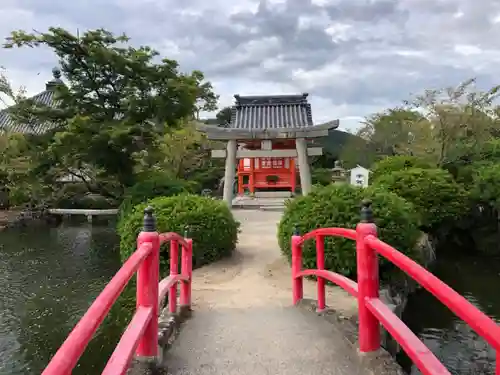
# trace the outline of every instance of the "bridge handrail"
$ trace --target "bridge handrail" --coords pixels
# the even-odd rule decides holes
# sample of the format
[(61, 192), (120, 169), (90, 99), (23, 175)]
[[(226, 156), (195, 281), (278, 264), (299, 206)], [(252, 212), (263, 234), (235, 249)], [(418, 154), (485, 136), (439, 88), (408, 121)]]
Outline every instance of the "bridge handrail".
[(370, 235), (365, 238), (365, 242), (374, 250), (402, 270), (423, 287), (432, 294), (451, 311), (470, 326), (474, 331), (485, 339), (489, 344), (495, 348), (500, 348), (500, 326), (466, 299), (433, 274), (417, 263), (391, 246), (375, 237)]
[[(433, 274), (399, 251), (377, 238), (377, 229), (371, 218), (371, 202), (363, 202), (362, 219), (355, 230), (342, 228), (326, 228), (316, 229), (301, 236), (297, 232), (292, 237), (292, 279), (293, 303), (297, 304), (303, 297), (303, 276), (316, 276), (317, 280), (318, 299), (317, 304), (319, 312), (326, 308), (325, 293), (325, 279), (339, 286), (358, 299), (359, 341), (360, 352), (373, 352), (380, 348), (380, 327), (381, 323), (405, 351), (424, 375), (446, 375), (450, 374), (446, 368), (414, 333), (379, 298), (378, 254), (390, 261), (431, 293), (489, 343), (496, 352), (496, 375), (500, 375), (500, 327), (494, 321)], [(356, 241), (357, 265), (357, 282), (337, 273), (325, 269), (324, 240), (325, 236), (336, 236)], [(302, 247), (305, 241), (315, 238), (317, 257), (317, 269), (302, 269)]]
[[(160, 234), (156, 231), (156, 226), (152, 208), (148, 207), (145, 211), (144, 228), (137, 238), (137, 249), (122, 266), (96, 299), (68, 336), (42, 373), (42, 375), (65, 375), (70, 374), (100, 325), (133, 275), (137, 272), (137, 307), (134, 315), (104, 369), (102, 375), (112, 375), (125, 373), (130, 365), (134, 352), (139, 357), (153, 358), (158, 356), (158, 317), (163, 300), (167, 294), (175, 297), (169, 299), (169, 311), (174, 314), (177, 310), (177, 284), (181, 282), (180, 305), (190, 308), (191, 302), (192, 254), (192, 240), (171, 232)], [(159, 276), (160, 244), (170, 241), (170, 275), (159, 283)], [(179, 243), (182, 247), (181, 262), (181, 273), (178, 272)]]
[(185, 238), (179, 234), (174, 232), (167, 232), (159, 234), (160, 240), (160, 244), (171, 241), (175, 241), (182, 246), (186, 246), (185, 247), (189, 246), (188, 243), (188, 239)]

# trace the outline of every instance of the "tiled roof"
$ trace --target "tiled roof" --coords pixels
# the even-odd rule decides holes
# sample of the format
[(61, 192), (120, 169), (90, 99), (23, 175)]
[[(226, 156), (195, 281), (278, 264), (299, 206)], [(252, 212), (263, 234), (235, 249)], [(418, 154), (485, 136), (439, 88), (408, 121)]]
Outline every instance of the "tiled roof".
[(299, 95), (245, 96), (235, 95), (236, 103), (232, 108), (232, 115), (230, 128), (244, 130), (278, 130), (308, 128), (313, 126), (311, 107), (307, 100), (308, 93)]
[[(37, 135), (42, 134), (48, 131), (54, 127), (54, 125), (48, 122), (42, 123), (33, 122), (23, 123), (19, 123), (15, 121), (9, 112), (11, 107), (0, 111), (0, 129), (6, 130), (10, 132), (28, 134), (33, 134)], [(54, 106), (55, 104), (53, 96), (54, 96), (54, 92), (50, 90), (44, 91), (30, 98), (30, 99), (39, 104), (49, 106)]]
[[(33, 121), (21, 124), (14, 120), (14, 119), (9, 112), (13, 107), (9, 107), (0, 111), (0, 131), (5, 130), (10, 132), (28, 134), (33, 134), (37, 135), (42, 134), (52, 129), (55, 125), (49, 122), (39, 123)], [(60, 70), (56, 68), (52, 70), (54, 78), (46, 84), (46, 90), (28, 99), (43, 106), (56, 107), (57, 103), (54, 97), (55, 89), (56, 85), (64, 84), (60, 78), (61, 76)]]

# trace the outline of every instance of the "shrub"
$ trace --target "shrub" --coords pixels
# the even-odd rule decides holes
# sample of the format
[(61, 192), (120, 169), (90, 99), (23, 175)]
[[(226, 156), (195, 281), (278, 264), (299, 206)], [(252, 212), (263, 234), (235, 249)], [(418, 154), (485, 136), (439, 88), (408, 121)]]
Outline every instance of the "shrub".
[(500, 209), (500, 167), (498, 164), (488, 163), (490, 164), (477, 165), (472, 176), (473, 182), (470, 187), (470, 193), (475, 202), (489, 205), (497, 209)]
[(398, 155), (400, 156), (393, 156), (387, 157), (375, 163), (372, 167), (371, 172), (371, 179), (374, 183), (379, 177), (398, 171), (405, 170), (412, 168), (419, 168), (423, 169), (434, 168), (431, 164), (426, 161), (421, 159), (414, 156)]
[(422, 227), (427, 230), (434, 230), (444, 223), (454, 221), (462, 216), (467, 210), (467, 194), (461, 185), (455, 182), (452, 176), (448, 172), (438, 168), (430, 169), (414, 168), (395, 172), (378, 178), (374, 185), (381, 187), (395, 193), (406, 200), (412, 203), (420, 217)]
[[(136, 249), (136, 238), (143, 225), (143, 211), (149, 205), (154, 208), (159, 232), (175, 232), (181, 234), (188, 229), (189, 237), (193, 239), (193, 267), (199, 267), (230, 255), (236, 246), (239, 224), (234, 218), (229, 208), (224, 202), (201, 196), (185, 194), (169, 197), (158, 197), (147, 202), (135, 206), (127, 216), (120, 219), (121, 222), (118, 227), (118, 231), (120, 238), (120, 251), (122, 260), (126, 260)], [(169, 256), (168, 244), (161, 247), (161, 268), (163, 272), (168, 272)]]
[(330, 169), (326, 168), (313, 168), (311, 175), (312, 179), (312, 183), (315, 185), (321, 185), (323, 186), (328, 185), (332, 183), (332, 173)]
[[(413, 206), (395, 194), (383, 190), (371, 188), (364, 189), (345, 184), (333, 184), (323, 187), (316, 187), (309, 195), (297, 198), (288, 202), (278, 228), (278, 239), (281, 250), (290, 260), (291, 256), (291, 238), (296, 224), (302, 235), (316, 228), (337, 227), (354, 228), (360, 220), (360, 203), (365, 198), (371, 199), (375, 222), (379, 228), (379, 237), (396, 248), (412, 257), (416, 256), (414, 249), (419, 233), (417, 227)], [(356, 260), (355, 243), (351, 240), (329, 237), (325, 237), (325, 267), (348, 277), (356, 277)], [(303, 248), (303, 260), (305, 268), (316, 268), (316, 252), (314, 242), (310, 240)], [(383, 259), (382, 264), (388, 264)]]
[(76, 209), (115, 209), (119, 204), (113, 199), (108, 198), (95, 194), (91, 194), (84, 184), (74, 183), (69, 183), (67, 184), (62, 184), (57, 189), (57, 196), (55, 196), (49, 204), (55, 208)]
[(196, 183), (175, 179), (163, 173), (156, 173), (146, 177), (141, 181), (132, 186), (125, 191), (124, 198), (119, 208), (119, 219), (128, 214), (134, 206), (160, 196), (166, 197), (176, 195), (183, 193), (193, 193), (196, 189)]

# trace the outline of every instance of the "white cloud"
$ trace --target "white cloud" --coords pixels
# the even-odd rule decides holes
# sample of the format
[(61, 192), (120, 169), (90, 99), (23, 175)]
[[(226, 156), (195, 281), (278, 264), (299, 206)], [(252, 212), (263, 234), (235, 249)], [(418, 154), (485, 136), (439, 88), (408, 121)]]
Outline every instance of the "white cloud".
[[(163, 56), (178, 59), (183, 70), (200, 69), (212, 81), (223, 106), (231, 104), (233, 94), (274, 94), (309, 92), (315, 120), (319, 122), (340, 117), (342, 128), (352, 128), (364, 116), (399, 103), (410, 95), (427, 88), (453, 85), (472, 77), (477, 77), (483, 87), (494, 86), (500, 61), (500, 3), (496, 0), (481, 0), (480, 4), (466, 0), (379, 0), (375, 1), (333, 0), (225, 0), (122, 0), (74, 2), (59, 0), (2, 0), (0, 4), (0, 35), (6, 37), (11, 30), (18, 29), (45, 31), (49, 26), (61, 26), (72, 31), (103, 27), (117, 33), (126, 32), (136, 44), (148, 44), (159, 50)], [(0, 50), (0, 65), (5, 66), (11, 79), (16, 86), (24, 85), (33, 94), (43, 89), (57, 60), (51, 52), (34, 49), (19, 50)]]

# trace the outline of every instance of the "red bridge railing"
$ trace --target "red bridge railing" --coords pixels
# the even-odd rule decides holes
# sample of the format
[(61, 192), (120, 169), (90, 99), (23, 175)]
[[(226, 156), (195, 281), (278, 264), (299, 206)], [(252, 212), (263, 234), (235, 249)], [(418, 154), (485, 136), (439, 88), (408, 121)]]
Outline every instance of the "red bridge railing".
[[(340, 228), (326, 228), (314, 230), (302, 236), (297, 233), (292, 238), (292, 267), (293, 301), (296, 305), (303, 297), (303, 277), (308, 276), (317, 276), (318, 310), (326, 309), (325, 292), (325, 279), (333, 282), (358, 299), (358, 330), (359, 350), (364, 353), (377, 351), (380, 347), (380, 323), (393, 336), (424, 375), (450, 375), (445, 367), (423, 343), (379, 298), (379, 278), (378, 255), (383, 256), (415, 280), (465, 322), (492, 346), (496, 352), (496, 375), (500, 375), (500, 326), (451, 288), (431, 273), (411, 259), (377, 238), (377, 229), (372, 219), (371, 202), (363, 201), (362, 219), (355, 230)], [(356, 241), (357, 265), (357, 282), (334, 272), (325, 270), (324, 245), (324, 236), (333, 236), (346, 238)], [(315, 239), (317, 255), (317, 269), (302, 269), (302, 244), (309, 239)]]
[[(42, 375), (66, 375), (70, 374), (100, 325), (133, 275), (137, 272), (137, 305), (135, 313), (109, 360), (102, 374), (109, 375), (124, 374), (130, 366), (133, 356), (153, 358), (158, 356), (158, 319), (159, 311), (165, 297), (169, 295), (169, 311), (174, 314), (177, 310), (177, 286), (180, 282), (180, 305), (191, 307), (192, 251), (192, 240), (173, 233), (158, 234), (152, 208), (148, 207), (145, 211), (143, 231), (139, 235), (137, 239), (137, 249), (123, 265), (95, 300), (82, 318), (77, 324), (44, 370)], [(159, 282), (160, 244), (170, 241), (170, 275)], [(179, 272), (179, 244), (182, 248), (181, 259), (181, 272)]]

